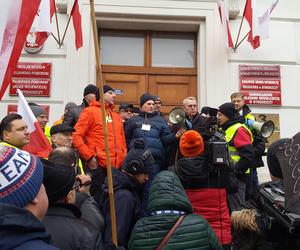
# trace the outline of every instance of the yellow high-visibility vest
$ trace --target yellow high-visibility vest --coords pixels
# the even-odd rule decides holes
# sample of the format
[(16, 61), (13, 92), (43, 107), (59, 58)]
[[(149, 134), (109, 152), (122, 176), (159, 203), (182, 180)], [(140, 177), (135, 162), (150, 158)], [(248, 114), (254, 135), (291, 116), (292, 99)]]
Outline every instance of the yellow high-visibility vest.
[[(229, 154), (234, 163), (237, 163), (240, 159), (241, 158), (238, 154), (238, 152), (236, 148), (231, 145), (231, 141), (232, 141), (235, 134), (238, 128), (242, 127), (246, 129), (249, 133), (251, 137), (251, 144), (253, 141), (253, 137), (251, 132), (247, 127), (246, 125), (240, 123), (236, 123), (228, 128), (225, 132), (225, 139), (228, 144), (228, 148)], [(245, 173), (248, 174), (250, 173), (250, 169), (249, 167)]]

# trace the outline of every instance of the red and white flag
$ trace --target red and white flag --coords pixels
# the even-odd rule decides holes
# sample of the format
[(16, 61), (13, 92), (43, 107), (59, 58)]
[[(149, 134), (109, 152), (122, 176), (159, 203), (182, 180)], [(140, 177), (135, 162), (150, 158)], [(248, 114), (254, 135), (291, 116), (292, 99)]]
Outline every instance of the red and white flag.
[(11, 80), (12, 74), (17, 64), (26, 38), (28, 34), (33, 21), (38, 9), (41, 0), (1, 0), (0, 17), (0, 100), (1, 100)]
[(22, 148), (24, 150), (37, 156), (45, 158), (48, 158), (49, 153), (53, 150), (48, 140), (44, 134), (42, 129), (40, 125), (29, 106), (25, 98), (22, 93), (18, 88), (17, 90), (19, 96), (18, 109), (18, 114), (20, 114), (27, 125), (30, 133), (30, 140), (28, 144)]
[(222, 25), (225, 39), (225, 46), (228, 47), (232, 48), (234, 47), (230, 30), (229, 25), (229, 17), (228, 8), (228, 4), (227, 0), (218, 0), (218, 8)]
[(243, 14), (248, 23), (250, 27), (250, 29), (248, 37), (248, 41), (254, 49), (258, 48), (260, 45), (260, 40), (269, 38), (269, 32), (270, 16), (273, 10), (277, 4), (279, 0), (274, 0), (274, 1), (271, 6), (264, 11), (262, 15), (258, 15), (258, 9), (256, 4), (256, 0), (247, 0), (245, 5), (244, 14)]
[(52, 31), (51, 26), (52, 18), (56, 10), (55, 0), (41, 0), (41, 1), (37, 16), (36, 16), (33, 24), (31, 28), (32, 33), (33, 32), (37, 32), (35, 34), (35, 42), (38, 46), (42, 46), (48, 38), (50, 35)]
[(72, 17), (74, 30), (75, 32), (75, 42), (76, 50), (77, 50), (83, 46), (82, 26), (81, 21), (81, 15), (79, 9), (78, 0), (75, 0), (70, 14)]

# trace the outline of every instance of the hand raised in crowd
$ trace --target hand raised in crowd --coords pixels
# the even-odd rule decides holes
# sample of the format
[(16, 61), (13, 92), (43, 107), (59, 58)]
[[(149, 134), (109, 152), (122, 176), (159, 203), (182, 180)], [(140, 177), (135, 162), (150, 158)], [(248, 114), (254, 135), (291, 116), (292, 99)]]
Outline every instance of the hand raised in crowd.
[(180, 138), (186, 131), (186, 129), (182, 128), (183, 129), (179, 129), (176, 134), (176, 136), (175, 134), (176, 138)]
[(97, 159), (94, 157), (92, 157), (88, 162), (88, 167), (91, 169), (97, 169)]
[(76, 178), (80, 183), (80, 184), (77, 190), (78, 192), (83, 193), (90, 194), (91, 180), (91, 179), (90, 175), (77, 175)]

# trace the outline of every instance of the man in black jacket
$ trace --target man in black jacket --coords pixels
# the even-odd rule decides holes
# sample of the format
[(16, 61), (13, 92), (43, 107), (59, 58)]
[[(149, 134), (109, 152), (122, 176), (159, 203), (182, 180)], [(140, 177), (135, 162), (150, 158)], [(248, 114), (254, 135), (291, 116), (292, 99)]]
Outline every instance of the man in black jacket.
[(102, 232), (100, 232), (91, 224), (87, 220), (83, 220), (81, 210), (76, 205), (76, 191), (80, 189), (82, 183), (77, 179), (75, 179), (75, 174), (74, 167), (71, 166), (72, 162), (67, 162), (68, 157), (65, 154), (65, 163), (61, 162), (61, 153), (68, 154), (68, 150), (72, 150), (69, 148), (65, 148), (66, 151), (62, 151), (64, 148), (56, 148), (53, 156), (53, 154), (49, 156), (50, 161), (43, 160), (44, 167), (45, 171), (44, 182), (49, 199), (49, 209), (43, 221), (47, 230), (52, 236), (53, 245), (54, 245), (60, 249), (102, 249)]
[(89, 106), (89, 105), (94, 99), (95, 98), (99, 100), (100, 95), (99, 94), (99, 90), (95, 85), (91, 84), (90, 84), (86, 86), (84, 90), (83, 95), (84, 96), (82, 104), (75, 107), (65, 114), (63, 124), (65, 124), (70, 126), (73, 128), (78, 120), (81, 112), (85, 107)]

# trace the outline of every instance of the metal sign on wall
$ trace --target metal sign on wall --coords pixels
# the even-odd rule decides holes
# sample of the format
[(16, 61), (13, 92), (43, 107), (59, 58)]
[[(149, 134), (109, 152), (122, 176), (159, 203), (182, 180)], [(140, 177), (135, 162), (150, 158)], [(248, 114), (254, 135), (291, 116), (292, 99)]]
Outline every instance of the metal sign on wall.
[(239, 65), (240, 90), (244, 95), (245, 101), (246, 104), (257, 105), (281, 105), (281, 88), (280, 65), (273, 66), (259, 65)]
[(13, 74), (12, 79), (10, 86), (9, 95), (13, 96), (17, 94), (17, 89), (20, 89), (25, 96), (50, 96), (51, 69), (51, 63), (46, 63), (24, 62), (19, 62)]

